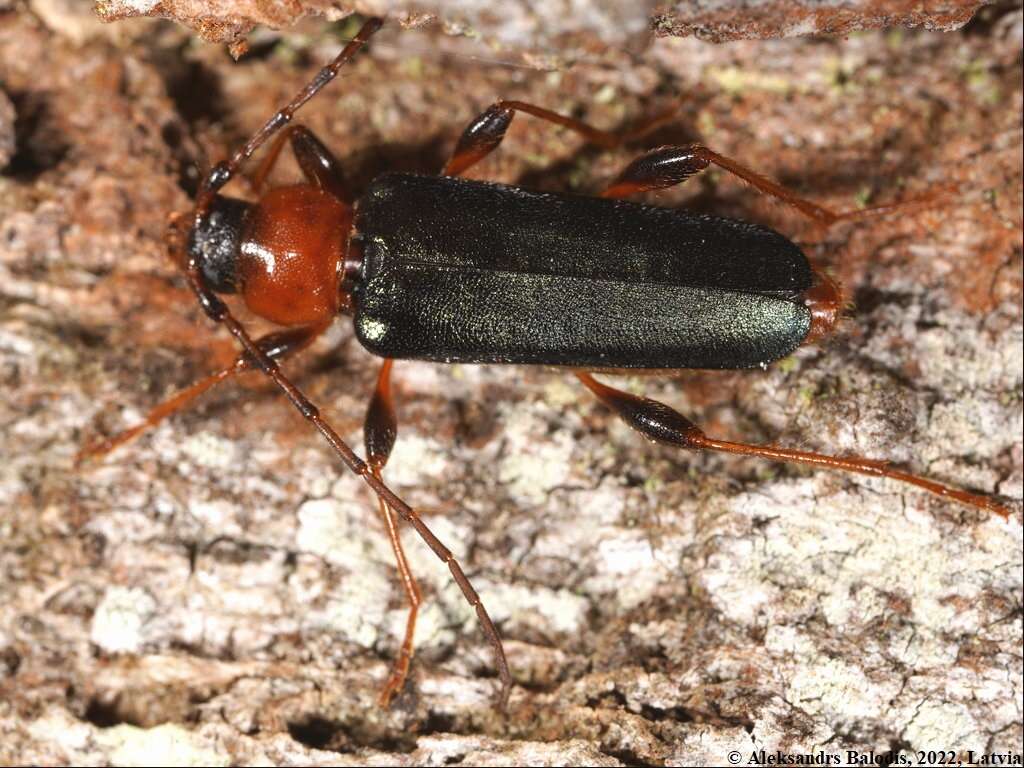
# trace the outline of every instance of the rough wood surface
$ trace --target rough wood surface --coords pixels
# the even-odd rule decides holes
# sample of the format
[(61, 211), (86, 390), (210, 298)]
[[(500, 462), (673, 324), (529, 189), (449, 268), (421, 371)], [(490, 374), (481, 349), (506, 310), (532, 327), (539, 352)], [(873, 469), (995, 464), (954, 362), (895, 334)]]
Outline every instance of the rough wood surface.
[[(764, 371), (625, 380), (630, 388), (674, 404), (715, 434), (891, 459), (929, 476), (1003, 495), (1016, 511), (1007, 522), (886, 482), (676, 452), (644, 443), (555, 371), (403, 364), (395, 369), (402, 428), (387, 476), (459, 555), (505, 636), (516, 684), (507, 716), (488, 708), (496, 689), (490, 652), (445, 568), (411, 535), (405, 545), (426, 593), (411, 683), (389, 712), (373, 704), (399, 643), (405, 613), (386, 541), (365, 488), (338, 469), (319, 440), (259, 379), (225, 389), (96, 466), (75, 470), (71, 457), (86, 438), (130, 424), (161, 398), (234, 355), (229, 339), (209, 327), (161, 251), (166, 212), (185, 209), (198, 165), (225, 155), (336, 49), (345, 31), (316, 25), (253, 39), (252, 56), (237, 63), (171, 25), (135, 21), (94, 28), (87, 18), (34, 11), (0, 15), (0, 147), (9, 158), (0, 177), (0, 711), (0, 763), (177, 764), (719, 764), (731, 750), (799, 753), (938, 749), (1020, 752), (1021, 734), (1022, 261), (1021, 11), (997, 9), (955, 34), (899, 32), (710, 46), (693, 39), (656, 39), (640, 52), (607, 49), (555, 71), (528, 70), (438, 33), (390, 28), (302, 118), (334, 148), (360, 188), (380, 170), (436, 171), (465, 123), (496, 97), (527, 99), (615, 129), (679, 103), (678, 121), (636, 146), (608, 154), (581, 145), (576, 137), (521, 117), (477, 176), (549, 189), (596, 190), (646, 145), (698, 139), (838, 208), (896, 199), (948, 182), (960, 190), (950, 204), (815, 235), (800, 218), (715, 173), (649, 200), (761, 220), (801, 240), (844, 284), (853, 304), (835, 338)], [(376, 366), (341, 320), (291, 371), (356, 445)]]
[[(543, 3), (508, 0), (499, 4), (461, 0), (375, 0), (222, 0), (198, 2), (194, 0), (95, 0), (98, 15), (108, 21), (144, 16), (172, 19), (191, 28), (208, 41), (240, 42), (257, 24), (276, 29), (287, 28), (303, 17), (316, 16), (336, 20), (352, 12), (389, 17), (413, 26), (436, 20), (451, 30), (477, 38), (491, 47), (574, 57), (594, 44), (625, 45), (650, 28), (660, 35), (679, 37), (694, 36), (713, 42), (820, 34), (843, 35), (858, 31), (898, 26), (949, 31), (963, 26), (984, 3), (980, 0), (847, 0), (686, 0), (672, 3), (655, 0), (586, 0), (547, 0)], [(35, 4), (48, 8), (62, 5), (68, 0), (34, 0)]]

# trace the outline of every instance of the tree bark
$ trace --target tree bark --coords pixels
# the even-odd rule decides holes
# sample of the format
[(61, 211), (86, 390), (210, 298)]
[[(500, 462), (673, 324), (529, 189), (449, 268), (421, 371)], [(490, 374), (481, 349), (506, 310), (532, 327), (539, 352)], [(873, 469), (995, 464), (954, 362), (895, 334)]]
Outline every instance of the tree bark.
[[(0, 763), (137, 764), (161, 760), (207, 764), (702, 764), (765, 753), (1020, 752), (1021, 734), (1022, 261), (1021, 11), (990, 8), (960, 32), (903, 31), (710, 45), (694, 38), (658, 38), (628, 48), (579, 31), (571, 50), (500, 50), (440, 31), (389, 26), (300, 117), (336, 152), (357, 190), (383, 170), (437, 173), (466, 123), (497, 98), (524, 99), (617, 131), (676, 106), (678, 118), (642, 141), (610, 153), (583, 145), (577, 136), (520, 115), (498, 152), (470, 175), (547, 190), (597, 191), (645, 147), (698, 140), (836, 209), (896, 201), (948, 184), (956, 188), (945, 203), (816, 233), (801, 216), (711, 172), (646, 201), (764, 222), (795, 239), (840, 281), (851, 304), (833, 337), (765, 370), (619, 379), (628, 389), (669, 402), (715, 436), (891, 460), (927, 477), (1000, 495), (1014, 509), (1009, 521), (890, 482), (677, 451), (644, 443), (558, 370), (398, 363), (394, 372), (400, 435), (385, 477), (458, 556), (503, 634), (515, 682), (507, 714), (491, 709), (497, 687), (490, 647), (445, 567), (406, 529), (404, 545), (425, 594), (410, 682), (388, 711), (374, 704), (401, 642), (406, 610), (386, 538), (369, 492), (258, 376), (227, 386), (100, 462), (75, 468), (72, 457), (88, 439), (129, 426), (160, 400), (235, 356), (231, 340), (205, 320), (162, 248), (168, 213), (186, 210), (200, 172), (235, 147), (337, 50), (346, 31), (311, 23), (281, 36), (258, 32), (241, 62), (170, 24), (140, 20), (105, 26), (42, 3), (0, 19), (0, 147), (11, 147), (0, 181), (0, 364), (4, 383), (0, 477)], [(379, 364), (359, 347), (342, 319), (288, 370), (361, 453), (361, 423)]]

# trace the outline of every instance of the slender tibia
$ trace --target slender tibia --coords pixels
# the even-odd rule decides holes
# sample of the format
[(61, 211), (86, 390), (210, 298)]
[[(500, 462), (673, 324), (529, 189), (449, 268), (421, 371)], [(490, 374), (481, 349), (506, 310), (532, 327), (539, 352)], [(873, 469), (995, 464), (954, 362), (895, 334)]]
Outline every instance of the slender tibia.
[[(399, 535), (395, 513), (383, 500), (378, 498), (379, 511), (384, 522), (394, 555), (401, 583), (405, 592), (409, 607), (403, 641), (389, 678), (379, 694), (378, 702), (381, 707), (387, 707), (394, 696), (404, 688), (414, 653), (414, 637), (419, 608), (422, 602), (422, 593), (415, 578), (412, 574)], [(380, 469), (373, 468), (376, 479), (381, 480)]]
[(852, 457), (837, 457), (770, 446), (761, 446), (723, 441), (702, 436), (702, 441), (694, 447), (701, 449), (757, 456), (778, 461), (803, 464), (892, 479), (918, 487), (937, 495), (990, 511), (1004, 518), (1009, 518), (1010, 510), (990, 497), (951, 487), (892, 467), (890, 462)]
[(84, 461), (100, 459), (122, 445), (161, 423), (164, 419), (185, 408), (194, 400), (212, 387), (245, 369), (240, 367), (236, 364), (201, 379), (153, 408), (141, 422), (110, 437), (94, 439), (81, 448), (74, 458), (76, 466)]
[[(216, 385), (235, 375), (253, 370), (254, 365), (248, 355), (242, 354), (231, 366), (201, 379), (153, 408), (141, 422), (110, 437), (97, 439), (84, 446), (75, 456), (76, 465), (85, 460), (94, 460), (102, 457), (146, 431), (156, 426), (168, 417), (186, 408), (197, 398)], [(324, 328), (316, 327), (301, 327), (269, 334), (257, 340), (256, 344), (274, 359), (280, 359), (296, 353), (311, 344)]]
[(707, 437), (696, 425), (665, 404), (616, 389), (595, 380), (589, 373), (577, 372), (577, 377), (599, 400), (614, 411), (631, 427), (652, 440), (690, 450), (709, 450), (755, 456), (782, 462), (795, 463), (892, 479), (918, 487), (940, 496), (990, 511), (1007, 519), (1011, 510), (989, 497), (955, 488), (890, 467), (889, 462), (852, 457), (837, 457), (776, 447), (722, 441)]
[[(394, 695), (401, 691), (407, 678), (414, 651), (414, 636), (419, 607), (422, 601), (422, 593), (409, 567), (399, 535), (394, 511), (383, 499), (378, 497), (379, 511), (384, 522), (395, 558), (400, 578), (409, 606), (404, 638), (391, 675), (380, 693), (379, 704), (383, 707), (387, 707)], [(388, 460), (397, 435), (397, 417), (392, 394), (391, 381), (392, 359), (386, 359), (382, 365), (373, 397), (368, 408), (364, 429), (367, 460), (375, 477), (381, 481), (382, 471)]]

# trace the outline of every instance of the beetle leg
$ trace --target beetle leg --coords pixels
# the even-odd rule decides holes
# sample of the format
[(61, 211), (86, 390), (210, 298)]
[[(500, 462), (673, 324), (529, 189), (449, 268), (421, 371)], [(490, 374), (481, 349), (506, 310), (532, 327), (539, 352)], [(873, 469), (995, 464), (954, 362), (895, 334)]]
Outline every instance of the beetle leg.
[(701, 152), (703, 148), (696, 145), (687, 146), (663, 146), (648, 151), (631, 162), (620, 174), (616, 180), (599, 195), (605, 198), (621, 198), (642, 192), (670, 187), (683, 182), (691, 176), (707, 168), (709, 164), (707, 157)]
[(689, 450), (711, 450), (729, 453), (751, 455), (783, 462), (804, 464), (831, 469), (889, 478), (913, 485), (940, 496), (996, 513), (1004, 518), (1008, 518), (1010, 510), (989, 497), (954, 488), (905, 472), (890, 468), (889, 462), (852, 457), (837, 457), (776, 447), (722, 441), (707, 437), (696, 425), (665, 404), (616, 389), (599, 382), (586, 372), (576, 372), (576, 376), (601, 402), (613, 410), (632, 428), (654, 441)]
[(744, 180), (760, 191), (783, 201), (823, 226), (829, 226), (841, 220), (853, 220), (881, 215), (897, 210), (933, 203), (935, 199), (950, 191), (946, 187), (912, 200), (844, 212), (836, 212), (800, 197), (792, 191), (729, 158), (698, 144), (682, 146), (663, 146), (650, 150), (633, 161), (600, 196), (607, 198), (620, 198), (642, 192), (674, 186), (713, 164)]
[[(184, 409), (205, 392), (226, 379), (241, 373), (253, 370), (257, 366), (248, 353), (242, 353), (231, 366), (203, 378), (154, 407), (141, 422), (112, 436), (91, 441), (76, 454), (75, 463), (101, 458), (123, 444), (162, 422), (166, 418)], [(288, 357), (309, 346), (324, 329), (323, 327), (300, 327), (272, 333), (262, 337), (255, 342), (269, 357), (276, 360)]]
[[(394, 512), (382, 498), (378, 498), (379, 509), (394, 553), (399, 574), (409, 604), (409, 608), (404, 639), (391, 675), (380, 694), (379, 702), (382, 707), (386, 707), (394, 695), (402, 689), (406, 680), (414, 650), (413, 643), (418, 610), (422, 600), (421, 591), (409, 567), (399, 536)], [(391, 388), (391, 373), (393, 360), (385, 359), (381, 368), (375, 390), (367, 411), (364, 429), (364, 438), (368, 463), (374, 475), (379, 479), (393, 447), (397, 434), (397, 420)]]
[(351, 204), (352, 198), (339, 163), (327, 147), (304, 125), (298, 124), (288, 127), (277, 136), (266, 156), (262, 161), (252, 181), (253, 187), (257, 195), (261, 192), (267, 177), (279, 158), (284, 142), (289, 141), (297, 163), (305, 178), (311, 183), (343, 202)]
[(674, 117), (676, 109), (669, 110), (644, 123), (636, 129), (624, 134), (616, 134), (594, 128), (578, 120), (526, 102), (511, 100), (499, 100), (470, 122), (458, 141), (451, 157), (442, 172), (443, 175), (457, 176), (474, 165), (495, 150), (502, 141), (516, 112), (522, 112), (569, 129), (583, 136), (588, 142), (606, 149), (612, 149), (645, 134)]

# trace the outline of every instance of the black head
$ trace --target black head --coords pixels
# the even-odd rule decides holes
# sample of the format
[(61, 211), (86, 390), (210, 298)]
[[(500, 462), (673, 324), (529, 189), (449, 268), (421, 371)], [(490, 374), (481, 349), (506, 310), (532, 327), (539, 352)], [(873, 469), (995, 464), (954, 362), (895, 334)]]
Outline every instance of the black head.
[(208, 209), (189, 233), (187, 247), (189, 255), (197, 260), (205, 282), (214, 291), (220, 293), (235, 293), (238, 289), (237, 271), (238, 255), (247, 220), (253, 207), (250, 203), (241, 200), (215, 195)]

